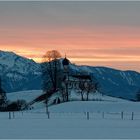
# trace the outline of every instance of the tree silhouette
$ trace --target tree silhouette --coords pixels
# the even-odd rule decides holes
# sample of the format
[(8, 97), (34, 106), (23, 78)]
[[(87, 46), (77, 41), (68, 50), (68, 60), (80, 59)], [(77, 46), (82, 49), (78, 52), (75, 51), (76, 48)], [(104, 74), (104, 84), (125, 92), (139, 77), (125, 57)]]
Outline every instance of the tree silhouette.
[(136, 94), (136, 100), (139, 101), (140, 101), (140, 89), (139, 89)]
[(42, 71), (42, 76), (43, 82), (42, 84), (43, 90), (45, 93), (50, 90), (52, 90), (56, 91), (56, 90), (60, 85), (61, 76), (62, 72), (61, 69), (61, 65), (60, 61), (61, 55), (57, 50), (53, 50), (46, 52), (47, 53), (43, 56)]
[(2, 81), (0, 76), (0, 106), (2, 106), (6, 104), (7, 97), (6, 96), (6, 92), (3, 90), (2, 85)]
[(81, 77), (86, 78), (84, 79), (80, 79), (78, 87), (78, 95), (80, 92), (81, 98), (82, 101), (87, 100), (88, 101), (89, 100), (89, 96), (90, 94), (94, 94), (98, 89), (98, 85), (99, 85), (96, 79), (93, 80), (93, 76), (92, 75), (92, 79), (90, 75), (82, 75), (81, 73)]

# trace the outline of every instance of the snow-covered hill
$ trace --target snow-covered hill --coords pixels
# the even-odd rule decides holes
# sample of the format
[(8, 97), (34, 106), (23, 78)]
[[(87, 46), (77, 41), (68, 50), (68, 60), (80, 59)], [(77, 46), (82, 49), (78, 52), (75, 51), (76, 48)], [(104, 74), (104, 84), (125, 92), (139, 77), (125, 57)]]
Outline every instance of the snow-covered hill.
[[(51, 112), (82, 112), (87, 111), (91, 112), (104, 111), (112, 111), (110, 112), (117, 111), (115, 112), (124, 111), (129, 111), (140, 112), (139, 107), (140, 109), (140, 103), (138, 102), (134, 102), (118, 98), (117, 98), (99, 94), (101, 93), (95, 93), (97, 94), (93, 94), (92, 97), (89, 97), (93, 100), (89, 101), (80, 101), (81, 98), (77, 96), (77, 101), (72, 101), (64, 103), (54, 105), (50, 106), (50, 107)], [(23, 99), (27, 101), (27, 103), (32, 101), (36, 98), (42, 94), (42, 90), (30, 90), (32, 91), (27, 91), (15, 92), (7, 94), (7, 96), (8, 100), (13, 101), (15, 101), (19, 99)], [(36, 102), (33, 106), (35, 111), (38, 111), (38, 109), (44, 110), (45, 112), (45, 106), (44, 102)], [(75, 99), (76, 97), (76, 93), (72, 92), (72, 95), (70, 99)], [(79, 102), (78, 100), (79, 98)]]
[[(37, 63), (32, 60), (19, 56), (12, 52), (8, 52), (0, 51), (0, 74), (2, 78), (2, 81), (4, 89), (8, 92), (12, 92), (28, 90), (40, 90), (41, 88), (41, 68), (40, 64)], [(106, 95), (109, 95), (117, 97), (121, 97), (127, 99), (135, 99), (137, 91), (140, 89), (140, 73), (133, 71), (122, 71), (104, 67), (100, 67), (82, 66), (72, 65), (71, 63), (70, 69), (71, 73), (87, 73), (92, 75), (94, 80), (94, 76), (95, 77), (100, 86), (100, 92), (101, 92)]]
[[(45, 104), (44, 107), (42, 102), (34, 104), (34, 109), (22, 112), (16, 112), (12, 115), (10, 120), (8, 119), (9, 115), (7, 112), (0, 112), (0, 125), (1, 123), (0, 132), (1, 132), (0, 137), (2, 139), (34, 139), (36, 138), (41, 139), (89, 139), (131, 139), (139, 139), (140, 137), (139, 133), (140, 125), (140, 103), (138, 102), (126, 101), (126, 100), (105, 96), (95, 95), (95, 98), (101, 98), (101, 101), (77, 101), (67, 102), (55, 105), (49, 107), (50, 119), (48, 119), (48, 115), (46, 113)], [(13, 100), (23, 98), (28, 100), (32, 100), (36, 96), (40, 95), (41, 91), (25, 91), (27, 92), (15, 93), (9, 93), (8, 98)], [(89, 114), (89, 119), (87, 119), (87, 114)], [(19, 98), (18, 95), (23, 95)], [(121, 116), (123, 111), (123, 117)], [(132, 112), (133, 114), (133, 120), (132, 117)]]
[(7, 96), (8, 100), (13, 101), (17, 101), (15, 100), (22, 99), (28, 101), (26, 102), (31, 102), (32, 101), (36, 98), (42, 94), (42, 90), (30, 90), (28, 91), (24, 91), (16, 92), (8, 93)]
[[(89, 98), (90, 100), (89, 102), (85, 101), (84, 100), (84, 104), (81, 100), (80, 102), (81, 98), (80, 96), (79, 96), (73, 91), (71, 94), (70, 98), (71, 102), (65, 103), (61, 103), (60, 105), (56, 105), (56, 107), (51, 107), (53, 112), (54, 111), (63, 112), (63, 111), (67, 112), (72, 111), (87, 111), (102, 110), (104, 107), (104, 103), (108, 109), (109, 111), (111, 108), (111, 112), (113, 110), (113, 106), (118, 105), (120, 106), (120, 110), (121, 108), (122, 110), (121, 105), (122, 104), (126, 103), (126, 107), (127, 109), (129, 103), (131, 106), (131, 101), (129, 101), (117, 98), (104, 95), (102, 95), (99, 93), (92, 94)], [(40, 90), (30, 90), (32, 91), (27, 91), (15, 92), (7, 94), (7, 97), (9, 101), (15, 101), (19, 99), (20, 100), (24, 100), (28, 103), (33, 101), (35, 99), (41, 95), (42, 95), (42, 91)], [(37, 102), (32, 105), (33, 108), (34, 106), (34, 109), (42, 109), (42, 111), (45, 107), (44, 101), (42, 102)], [(49, 100), (54, 100), (55, 98), (53, 97)], [(94, 105), (93, 107), (93, 103), (94, 101)], [(98, 105), (98, 109), (97, 107)]]
[[(112, 113), (114, 112), (118, 113), (116, 112), (123, 112), (121, 111), (128, 112), (139, 112), (140, 114), (139, 106), (140, 108), (140, 103), (136, 102), (129, 101), (116, 99), (115, 98), (111, 101), (109, 97), (107, 96), (106, 96), (102, 99), (106, 99), (102, 101), (74, 101), (66, 103), (63, 103), (49, 107), (50, 112), (108, 112)], [(45, 109), (44, 110), (45, 112)]]

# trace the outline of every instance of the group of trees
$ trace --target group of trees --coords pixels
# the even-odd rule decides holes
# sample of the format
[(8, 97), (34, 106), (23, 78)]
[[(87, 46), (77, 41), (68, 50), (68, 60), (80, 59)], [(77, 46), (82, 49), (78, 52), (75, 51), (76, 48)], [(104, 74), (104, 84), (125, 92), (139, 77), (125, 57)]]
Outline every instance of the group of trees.
[(5, 106), (7, 101), (7, 98), (6, 93), (2, 87), (2, 83), (1, 78), (0, 76), (0, 107)]
[(60, 61), (61, 55), (58, 51), (54, 50), (50, 51), (46, 52), (46, 53), (43, 57), (41, 68), (42, 68), (42, 87), (43, 91), (44, 95), (43, 93), (43, 99), (45, 96), (46, 110), (47, 108), (46, 112), (48, 112), (48, 103), (51, 96), (55, 93), (62, 87), (60, 87), (61, 85), (63, 71), (62, 73), (61, 68), (61, 63)]
[(60, 85), (60, 81), (62, 80), (61, 75), (62, 73), (61, 68), (61, 64), (59, 58), (61, 58), (61, 54), (57, 51), (55, 50), (51, 50), (53, 51), (48, 51), (43, 57), (43, 62), (41, 66), (42, 66), (42, 78), (43, 82), (42, 87), (44, 92), (48, 92), (48, 91), (52, 90), (56, 91), (58, 87), (59, 89)]
[[(66, 93), (66, 89), (69, 83), (66, 80), (66, 76), (62, 67), (63, 67), (62, 64), (61, 54), (56, 50), (51, 50), (53, 51), (49, 51), (43, 56), (42, 65), (41, 63), (42, 73), (42, 87), (44, 94), (45, 95), (40, 97), (46, 98), (46, 104), (47, 104), (51, 96), (55, 93), (59, 91), (61, 97), (63, 102), (68, 100), (66, 100)], [(81, 97), (81, 100), (84, 101), (88, 101), (89, 99), (90, 94), (94, 94), (99, 88), (99, 83), (96, 81), (93, 82), (91, 77), (91, 79), (89, 80), (82, 81), (84, 80), (79, 81), (77, 88), (77, 95), (78, 93)], [(6, 96), (6, 92), (2, 89), (1, 78), (0, 79), (0, 107), (8, 105), (7, 106), (7, 110), (8, 108), (11, 110), (20, 110), (26, 108), (27, 108), (27, 104), (25, 100), (19, 100), (12, 102), (8, 104), (7, 98)], [(140, 101), (140, 90), (139, 90), (136, 95), (137, 102), (138, 101)], [(70, 98), (68, 97), (67, 97), (67, 99)], [(68, 96), (69, 96), (69, 94), (67, 95)]]
[(6, 108), (5, 106), (5, 111), (20, 111), (21, 110), (28, 109), (27, 102), (26, 101), (21, 99), (22, 100), (11, 101), (13, 102), (10, 101), (8, 102)]
[(2, 87), (2, 81), (0, 77), (0, 111), (15, 111), (22, 110), (26, 108), (27, 108), (27, 104), (25, 100), (10, 101), (7, 99), (6, 93)]
[(78, 94), (79, 92), (81, 96), (81, 100), (84, 101), (84, 100), (88, 101), (89, 99), (89, 95), (95, 93), (97, 91), (97, 87), (98, 83), (97, 82), (95, 83), (91, 82), (93, 81), (89, 81), (87, 82), (80, 82), (79, 85), (79, 90)]
[[(41, 63), (42, 73), (42, 87), (44, 94), (45, 99), (46, 97), (46, 103), (47, 103), (49, 99), (54, 93), (58, 92), (62, 98), (63, 101), (68, 101), (69, 97), (68, 98), (69, 94), (65, 93), (67, 92), (66, 89), (68, 88), (68, 84), (69, 84), (66, 78), (66, 73), (64, 73), (64, 69), (62, 63), (61, 55), (57, 50), (47, 51), (46, 53), (43, 57), (42, 64)], [(1, 77), (0, 79), (0, 106), (4, 105), (8, 108), (6, 109), (15, 110), (19, 110), (25, 108), (27, 104), (26, 101), (22, 100), (19, 100), (11, 102), (7, 101), (6, 93), (2, 88), (1, 81)], [(95, 92), (96, 88), (96, 85), (92, 82), (85, 82), (81, 81), (80, 83), (79, 81), (78, 89), (81, 96), (81, 100), (89, 100), (89, 94)], [(63, 86), (64, 84), (64, 88)]]
[[(65, 75), (62, 67), (62, 63), (60, 57), (61, 59), (61, 54), (56, 50), (51, 50), (53, 51), (49, 51), (43, 56), (42, 71), (42, 78), (43, 82), (42, 84), (42, 88), (44, 92), (45, 94), (46, 92), (46, 101), (48, 101), (51, 96), (56, 92), (59, 90), (61, 96), (63, 101), (67, 101), (66, 99), (66, 90), (68, 82), (67, 80), (66, 82), (66, 75)], [(86, 82), (81, 81), (78, 85), (78, 89), (81, 96), (81, 100), (89, 100), (89, 95), (94, 93), (97, 89), (97, 83), (95, 83), (91, 81)], [(70, 97), (67, 97), (68, 98)]]

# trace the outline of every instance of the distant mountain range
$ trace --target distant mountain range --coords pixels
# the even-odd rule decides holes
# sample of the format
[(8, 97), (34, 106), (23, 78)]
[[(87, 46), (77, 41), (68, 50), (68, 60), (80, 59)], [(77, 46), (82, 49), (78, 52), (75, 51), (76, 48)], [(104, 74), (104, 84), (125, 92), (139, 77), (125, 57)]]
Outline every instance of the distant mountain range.
[[(27, 90), (36, 90), (41, 89), (41, 64), (37, 63), (33, 60), (22, 57), (12, 52), (8, 52), (0, 51), (0, 74), (2, 78), (3, 86), (3, 87), (6, 91), (7, 92), (11, 92)], [(117, 70), (105, 67), (101, 67), (83, 66), (79, 66), (71, 64), (70, 69), (74, 72), (78, 73), (79, 72), (84, 72), (89, 73), (95, 77), (98, 82), (100, 86), (100, 91), (104, 94), (113, 96), (117, 97), (121, 97), (127, 99), (135, 99), (137, 91), (140, 89), (140, 73), (133, 71), (125, 71)]]
[(19, 56), (12, 52), (8, 52), (0, 51), (0, 74), (2, 78), (3, 86), (6, 91), (6, 92), (10, 92), (23, 90), (40, 89), (41, 85), (41, 76), (40, 78), (41, 73), (40, 68), (40, 64), (37, 63), (32, 60)]

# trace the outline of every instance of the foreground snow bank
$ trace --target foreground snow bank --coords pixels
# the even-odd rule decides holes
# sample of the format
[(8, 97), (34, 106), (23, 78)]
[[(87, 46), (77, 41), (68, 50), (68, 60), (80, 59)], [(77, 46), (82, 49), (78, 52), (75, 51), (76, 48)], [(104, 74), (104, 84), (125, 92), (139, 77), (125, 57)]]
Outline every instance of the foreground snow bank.
[[(49, 107), (50, 115), (50, 120), (45, 112), (45, 108), (36, 109), (23, 112), (15, 112), (15, 118), (11, 119), (8, 119), (8, 112), (0, 113), (0, 139), (30, 139), (28, 138), (36, 139), (34, 138), (43, 139), (41, 138), (50, 139), (85, 139), (90, 138), (99, 139), (97, 138), (104, 139), (121, 139), (126, 138), (126, 139), (130, 138), (132, 139), (136, 138), (140, 138), (139, 132), (140, 128), (140, 116), (139, 112), (140, 104), (131, 102), (117, 102), (97, 101), (83, 102), (77, 101), (79, 102), (72, 102), (56, 105)], [(118, 112), (121, 110), (125, 111), (123, 120), (120, 113), (113, 114), (109, 112)], [(131, 120), (131, 114), (127, 111), (131, 111), (133, 110), (135, 114), (134, 116), (134, 120)], [(89, 120), (87, 120), (86, 113), (89, 110), (90, 114)], [(105, 111), (104, 118), (102, 115), (102, 111)]]
[[(127, 138), (133, 139), (135, 138), (140, 139), (139, 131), (140, 129), (140, 103), (128, 101), (123, 100), (106, 96), (101, 96), (97, 95), (94, 97), (103, 100), (96, 101), (74, 101), (51, 106), (49, 108), (50, 116), (49, 120), (45, 111), (45, 106), (42, 102), (33, 104), (34, 109), (22, 112), (15, 112), (15, 118), (9, 119), (9, 114), (5, 112), (5, 113), (0, 112), (0, 139), (31, 139), (29, 138), (36, 139), (34, 138), (43, 139), (41, 138), (50, 139), (84, 139), (90, 138), (93, 139), (120, 139)], [(8, 98), (12, 100), (20, 99), (24, 99), (27, 101), (31, 101), (42, 93), (41, 91), (22, 91), (24, 92), (19, 92), (8, 94)], [(87, 118), (87, 112), (89, 112), (89, 121)], [(132, 120), (132, 111), (134, 115)], [(122, 111), (123, 113), (123, 118), (122, 115)]]
[(15, 115), (15, 119), (8, 120), (8, 114), (4, 113), (0, 115), (0, 125), (1, 123), (0, 132), (0, 138), (3, 139), (27, 139), (31, 138), (33, 139), (37, 138), (39, 139), (43, 138), (48, 139), (52, 138), (55, 139), (69, 139), (69, 138), (73, 139), (77, 139), (98, 138), (102, 139), (106, 138), (107, 139), (112, 138), (110, 139), (121, 138), (134, 138), (140, 138), (139, 132), (140, 128), (140, 121), (138, 120), (133, 120), (109, 119), (94, 119), (86, 120), (86, 118), (57, 118), (53, 118), (47, 119), (47, 115), (42, 113), (38, 114), (28, 113), (23, 113), (23, 117), (21, 113), (16, 113)]

